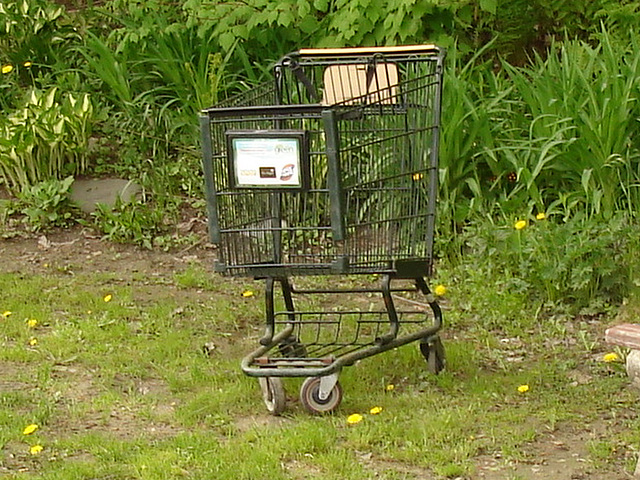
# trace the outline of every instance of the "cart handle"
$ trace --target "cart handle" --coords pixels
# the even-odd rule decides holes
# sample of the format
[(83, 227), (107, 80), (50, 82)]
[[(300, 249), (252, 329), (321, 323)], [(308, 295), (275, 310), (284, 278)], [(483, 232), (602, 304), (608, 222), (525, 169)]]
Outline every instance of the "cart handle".
[(301, 56), (340, 56), (378, 54), (437, 54), (441, 52), (440, 48), (432, 44), (427, 44), (423, 45), (396, 46), (376, 47), (337, 48), (316, 48), (300, 49), (297, 53)]

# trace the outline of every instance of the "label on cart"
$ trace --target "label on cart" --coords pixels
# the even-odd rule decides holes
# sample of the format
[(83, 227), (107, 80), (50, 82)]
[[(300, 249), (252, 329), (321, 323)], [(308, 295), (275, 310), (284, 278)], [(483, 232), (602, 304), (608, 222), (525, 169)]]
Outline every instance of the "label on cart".
[(305, 187), (305, 183), (307, 149), (305, 132), (297, 131), (237, 131), (228, 133), (231, 174), (236, 188), (286, 188), (301, 189)]

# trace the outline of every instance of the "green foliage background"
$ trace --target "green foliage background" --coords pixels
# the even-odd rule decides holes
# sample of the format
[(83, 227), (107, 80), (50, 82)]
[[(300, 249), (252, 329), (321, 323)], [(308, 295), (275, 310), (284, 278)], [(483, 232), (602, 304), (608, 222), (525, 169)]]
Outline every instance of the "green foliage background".
[[(443, 105), (438, 243), (443, 262), (452, 266), (469, 265), (518, 280), (531, 297), (583, 306), (600, 298), (618, 302), (633, 291), (636, 280), (632, 273), (638, 246), (638, 186), (640, 182), (639, 107), (640, 62), (637, 57), (640, 2), (636, 0), (555, 1), (493, 0), (245, 0), (241, 2), (191, 0), (175, 3), (153, 0), (109, 0), (102, 4), (24, 0), (0, 4), (0, 132), (0, 172), (5, 186), (23, 202), (12, 212), (31, 212), (31, 218), (69, 221), (68, 212), (58, 215), (46, 211), (65, 202), (42, 199), (49, 191), (53, 197), (69, 189), (40, 183), (81, 175), (121, 175), (144, 184), (146, 204), (119, 205), (115, 212), (101, 211), (92, 222), (109, 238), (148, 246), (169, 245), (167, 225), (176, 224), (185, 207), (201, 209), (203, 195), (199, 161), (197, 111), (231, 95), (246, 90), (269, 77), (272, 60), (301, 47), (386, 45), (434, 42), (449, 48)], [(532, 222), (542, 212), (548, 227), (516, 233), (512, 227), (518, 219)], [(615, 262), (603, 261), (613, 248)], [(554, 241), (555, 235), (567, 239), (561, 245)]]

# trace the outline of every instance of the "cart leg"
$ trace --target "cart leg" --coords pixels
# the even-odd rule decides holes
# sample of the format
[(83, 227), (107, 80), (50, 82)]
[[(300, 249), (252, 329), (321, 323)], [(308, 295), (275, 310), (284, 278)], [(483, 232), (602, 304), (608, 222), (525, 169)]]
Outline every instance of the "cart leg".
[(429, 372), (436, 375), (442, 371), (445, 367), (446, 360), (445, 359), (445, 351), (441, 340), (438, 335), (434, 335), (427, 338), (423, 338), (420, 342), (420, 350), (427, 363), (427, 368)]
[[(282, 292), (286, 308), (288, 312), (294, 312), (295, 308), (292, 295), (293, 289), (287, 277), (279, 279), (280, 285), (281, 283)], [(289, 321), (295, 321), (295, 315), (289, 315)]]
[[(446, 361), (445, 354), (445, 349), (439, 336), (436, 333), (420, 340), (420, 350), (426, 361), (428, 370), (433, 374), (437, 374), (445, 368)], [(416, 288), (423, 293), (426, 297), (434, 316), (434, 326), (437, 332), (442, 326), (442, 312), (440, 307), (430, 290), (424, 277), (418, 277), (415, 280)]]
[[(298, 334), (299, 332), (294, 329), (292, 334), (280, 343), (278, 348), (283, 356), (288, 357), (302, 358), (307, 356), (307, 351), (305, 345), (301, 343)], [(293, 288), (287, 277), (285, 277), (278, 280), (281, 284), (282, 292), (288, 315), (289, 320), (293, 326), (296, 318), (292, 292), (293, 292)]]
[(434, 317), (434, 327), (436, 331), (441, 329), (443, 321), (442, 311), (434, 296), (431, 292), (426, 281), (423, 277), (415, 278), (415, 282), (417, 289), (427, 297), (427, 301), (433, 313)]
[(384, 344), (388, 343), (396, 338), (399, 330), (399, 325), (397, 313), (391, 293), (391, 276), (387, 273), (383, 278), (381, 290), (389, 320), (389, 332), (376, 339), (380, 344)]
[(274, 333), (275, 324), (274, 301), (274, 278), (268, 277), (265, 284), (265, 311), (266, 323), (264, 336), (260, 339), (259, 343), (264, 346), (269, 345), (272, 341)]

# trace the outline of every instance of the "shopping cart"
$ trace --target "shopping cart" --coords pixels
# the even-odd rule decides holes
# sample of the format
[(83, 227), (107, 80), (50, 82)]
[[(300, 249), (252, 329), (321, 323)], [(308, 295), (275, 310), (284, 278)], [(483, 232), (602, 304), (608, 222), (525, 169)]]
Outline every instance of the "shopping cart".
[[(210, 238), (219, 247), (215, 270), (225, 275), (248, 276), (265, 281), (265, 306), (266, 328), (257, 348), (242, 360), (242, 369), (247, 375), (259, 378), (266, 406), (272, 414), (280, 414), (286, 405), (282, 377), (307, 377), (300, 390), (300, 401), (310, 413), (332, 412), (341, 402), (342, 390), (337, 378), (341, 369), (357, 361), (417, 341), (431, 371), (437, 374), (444, 366), (444, 350), (438, 334), (442, 324), (442, 312), (426, 281), (432, 274), (437, 187), (440, 110), (444, 50), (432, 45), (398, 47), (305, 49), (287, 55), (274, 66), (273, 80), (203, 111), (200, 119)], [(291, 279), (295, 276), (368, 274), (355, 277), (318, 277), (313, 287), (295, 288)], [(304, 297), (314, 308), (295, 308)], [(276, 283), (283, 295), (276, 299)], [(283, 304), (283, 309), (276, 312), (276, 303)]]

